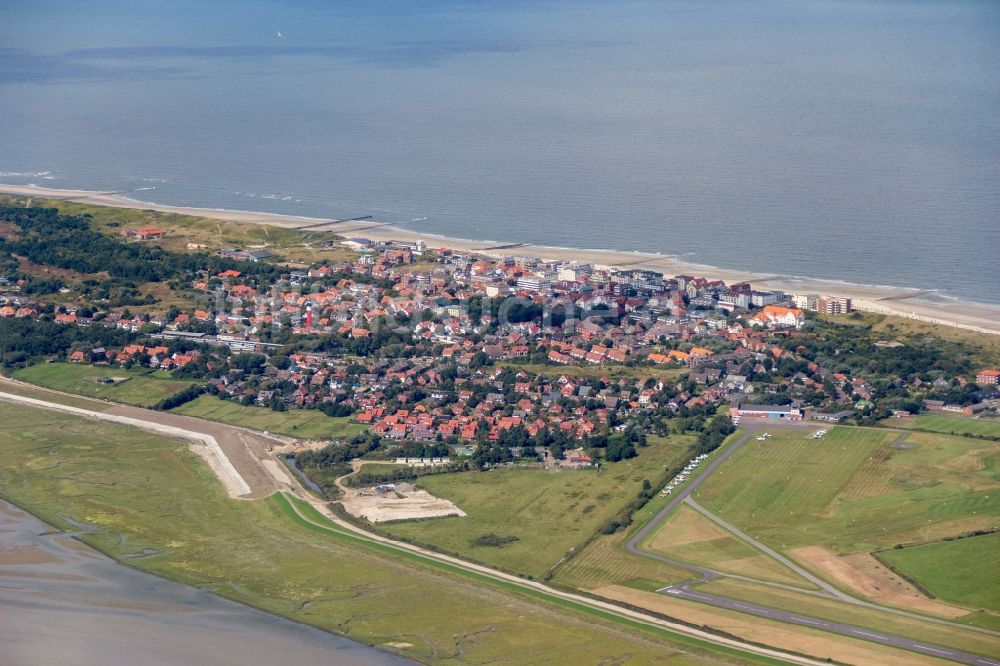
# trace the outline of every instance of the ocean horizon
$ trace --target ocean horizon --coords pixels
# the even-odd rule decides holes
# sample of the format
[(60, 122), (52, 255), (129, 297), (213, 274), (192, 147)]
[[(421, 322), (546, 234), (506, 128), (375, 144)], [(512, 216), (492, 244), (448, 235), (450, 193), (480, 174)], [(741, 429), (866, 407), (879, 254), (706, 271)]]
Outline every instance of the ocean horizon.
[(103, 0), (85, 8), (64, 2), (60, 16), (40, 24), (45, 8), (14, 1), (0, 9), (0, 96), (0, 182), (115, 192), (159, 204), (338, 218), (365, 215), (417, 233), (477, 240), (659, 254), (706, 266), (842, 283), (932, 290), (937, 298), (999, 303), (997, 280), (991, 276), (1000, 244), (1000, 6), (994, 3), (827, 2), (697, 3), (456, 3), (268, 3), (159, 6)]

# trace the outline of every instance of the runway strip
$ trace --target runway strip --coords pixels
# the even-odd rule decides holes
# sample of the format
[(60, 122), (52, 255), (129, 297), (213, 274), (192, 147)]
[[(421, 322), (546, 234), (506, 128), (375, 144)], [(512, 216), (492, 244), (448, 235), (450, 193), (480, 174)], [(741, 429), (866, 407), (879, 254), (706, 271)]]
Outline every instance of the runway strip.
[(949, 659), (974, 666), (1000, 666), (999, 662), (977, 655), (941, 646), (932, 645), (867, 628), (823, 620), (716, 595), (700, 591), (696, 592), (688, 589), (689, 583), (663, 588), (657, 591), (668, 596), (690, 600), (720, 608), (796, 625), (819, 629), (855, 638), (924, 654), (929, 656)]

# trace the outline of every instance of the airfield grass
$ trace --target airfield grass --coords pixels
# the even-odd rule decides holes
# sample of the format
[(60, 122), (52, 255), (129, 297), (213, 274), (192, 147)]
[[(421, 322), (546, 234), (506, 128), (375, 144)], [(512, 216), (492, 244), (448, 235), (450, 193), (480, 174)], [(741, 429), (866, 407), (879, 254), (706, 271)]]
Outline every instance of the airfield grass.
[(0, 402), (0, 495), (57, 526), (78, 531), (83, 541), (135, 567), (207, 589), (242, 602), (431, 663), (595, 663), (615, 654), (615, 663), (713, 664), (745, 662), (750, 660), (651, 633), (437, 569), (330, 532), (320, 533), (290, 519), (283, 500), (240, 501), (228, 499), (212, 473), (183, 443), (116, 424), (87, 422), (65, 415)]
[(644, 543), (644, 548), (673, 558), (725, 572), (751, 577), (756, 579), (812, 588), (813, 586), (794, 572), (728, 532), (688, 506), (680, 506)]
[(918, 415), (908, 424), (904, 426), (922, 430), (926, 430), (946, 434), (964, 434), (994, 436), (1000, 437), (1000, 419), (992, 418), (971, 418), (943, 415)]
[[(626, 541), (662, 511), (672, 498), (658, 494), (631, 515), (631, 523), (628, 529), (609, 535), (597, 535), (583, 548), (553, 570), (553, 580), (558, 584), (589, 590), (619, 584), (649, 591), (659, 589), (667, 585), (694, 579), (700, 577), (692, 571), (629, 552), (625, 547)], [(733, 435), (704, 462), (705, 466), (725, 450), (726, 445), (739, 437), (738, 433)], [(692, 481), (688, 480), (677, 487), (678, 492)], [(648, 542), (649, 536), (643, 542)]]
[(283, 434), (304, 439), (329, 439), (352, 436), (365, 430), (365, 426), (355, 423), (348, 417), (330, 417), (317, 410), (292, 409), (280, 412), (257, 406), (246, 406), (210, 395), (203, 395), (170, 411), (173, 413), (186, 415), (257, 430)]
[(1000, 611), (1000, 532), (985, 535), (885, 551), (877, 554), (879, 558), (907, 577), (917, 582), (935, 596), (941, 599), (975, 607)]
[[(171, 379), (169, 373), (142, 368), (126, 369), (55, 362), (29, 366), (14, 372), (14, 378), (56, 390), (143, 407), (151, 407), (161, 400), (193, 385), (192, 381)], [(97, 382), (98, 377), (124, 377), (128, 379), (120, 383), (107, 385)]]
[[(385, 524), (382, 529), (394, 536), (421, 543), (496, 567), (537, 578), (542, 576), (574, 548), (581, 546), (608, 520), (623, 509), (640, 492), (644, 478), (655, 484), (665, 470), (688, 457), (692, 439), (686, 435), (667, 438), (649, 437), (649, 447), (640, 448), (637, 458), (603, 465), (599, 471), (590, 469), (555, 471), (519, 468), (427, 476), (418, 480), (418, 485), (435, 495), (453, 501), (468, 516)], [(490, 534), (518, 539), (503, 546), (474, 545), (475, 539)]]
[(900, 433), (878, 429), (835, 427), (822, 439), (816, 440), (806, 433), (780, 430), (764, 443), (751, 439), (695, 493), (699, 502), (754, 537), (780, 550), (818, 544), (840, 554), (866, 552), (937, 539), (997, 526), (1000, 513), (1000, 483), (997, 462), (1000, 457), (1000, 443), (928, 433)]
[(619, 584), (651, 591), (673, 584), (692, 579), (695, 575), (690, 571), (651, 559), (635, 555), (625, 550), (624, 544), (628, 537), (626, 530), (610, 535), (602, 535), (589, 544), (584, 550), (556, 570), (553, 580), (559, 585), (585, 590), (595, 590), (608, 585)]
[(715, 594), (733, 599), (780, 609), (818, 619), (864, 627), (870, 627), (901, 636), (930, 642), (989, 656), (1000, 656), (1000, 638), (973, 630), (902, 616), (889, 612), (847, 603), (837, 600), (740, 580), (720, 578), (696, 586), (691, 590)]

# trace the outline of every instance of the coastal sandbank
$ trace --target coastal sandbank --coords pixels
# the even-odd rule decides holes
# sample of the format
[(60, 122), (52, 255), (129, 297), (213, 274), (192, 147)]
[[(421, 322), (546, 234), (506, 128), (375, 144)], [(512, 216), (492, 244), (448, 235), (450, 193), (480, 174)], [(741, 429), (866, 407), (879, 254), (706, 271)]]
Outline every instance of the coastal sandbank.
[[(489, 256), (513, 255), (532, 256), (555, 261), (587, 261), (599, 267), (618, 268), (640, 268), (658, 271), (670, 276), (684, 274), (732, 282), (748, 281), (758, 288), (781, 290), (790, 293), (810, 293), (851, 298), (855, 308), (864, 311), (898, 316), (986, 333), (1000, 335), (1000, 305), (953, 299), (925, 289), (857, 284), (803, 277), (760, 273), (708, 266), (683, 261), (674, 256), (627, 251), (569, 248), (464, 239), (419, 232), (371, 220), (332, 223), (321, 228), (343, 236), (362, 236), (371, 240), (424, 241), (432, 248), (443, 247), (461, 251), (472, 251)], [(315, 225), (325, 219), (273, 213), (163, 205), (129, 198), (126, 193), (55, 189), (34, 186), (0, 184), (0, 192), (24, 196), (66, 200), (85, 204), (193, 215), (233, 222), (261, 224), (290, 228)]]

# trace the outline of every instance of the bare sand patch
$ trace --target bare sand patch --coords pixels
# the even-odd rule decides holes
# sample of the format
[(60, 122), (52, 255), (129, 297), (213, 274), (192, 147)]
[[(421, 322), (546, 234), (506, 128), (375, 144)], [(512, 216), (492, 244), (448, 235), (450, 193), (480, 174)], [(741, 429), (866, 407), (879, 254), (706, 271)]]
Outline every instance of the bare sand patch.
[(862, 666), (877, 664), (881, 666), (942, 666), (951, 662), (893, 648), (879, 646), (856, 639), (834, 635), (818, 630), (794, 626), (733, 612), (659, 594), (616, 585), (611, 585), (592, 590), (594, 594), (672, 617), (692, 624), (713, 628), (743, 639), (823, 659), (831, 659), (841, 663)]
[(354, 516), (362, 517), (371, 522), (379, 522), (455, 516), (463, 517), (467, 514), (449, 500), (436, 497), (423, 490), (387, 493), (376, 493), (369, 488), (362, 491), (352, 490), (352, 496), (346, 496), (340, 501), (345, 509)]
[(890, 570), (869, 553), (860, 553), (847, 556), (840, 556), (822, 547), (808, 546), (790, 550), (791, 555), (816, 569), (836, 583), (852, 592), (875, 601), (903, 607), (949, 618), (956, 618), (968, 614), (970, 610), (929, 598), (913, 585)]
[(335, 480), (342, 493), (341, 504), (347, 512), (354, 516), (364, 518), (370, 522), (378, 522), (433, 518), (453, 516), (463, 517), (467, 515), (452, 502), (435, 496), (424, 490), (415, 489), (411, 483), (385, 484), (381, 490), (376, 487), (353, 488), (343, 483), (344, 479), (358, 472), (368, 462), (354, 460), (352, 464), (352, 473)]

